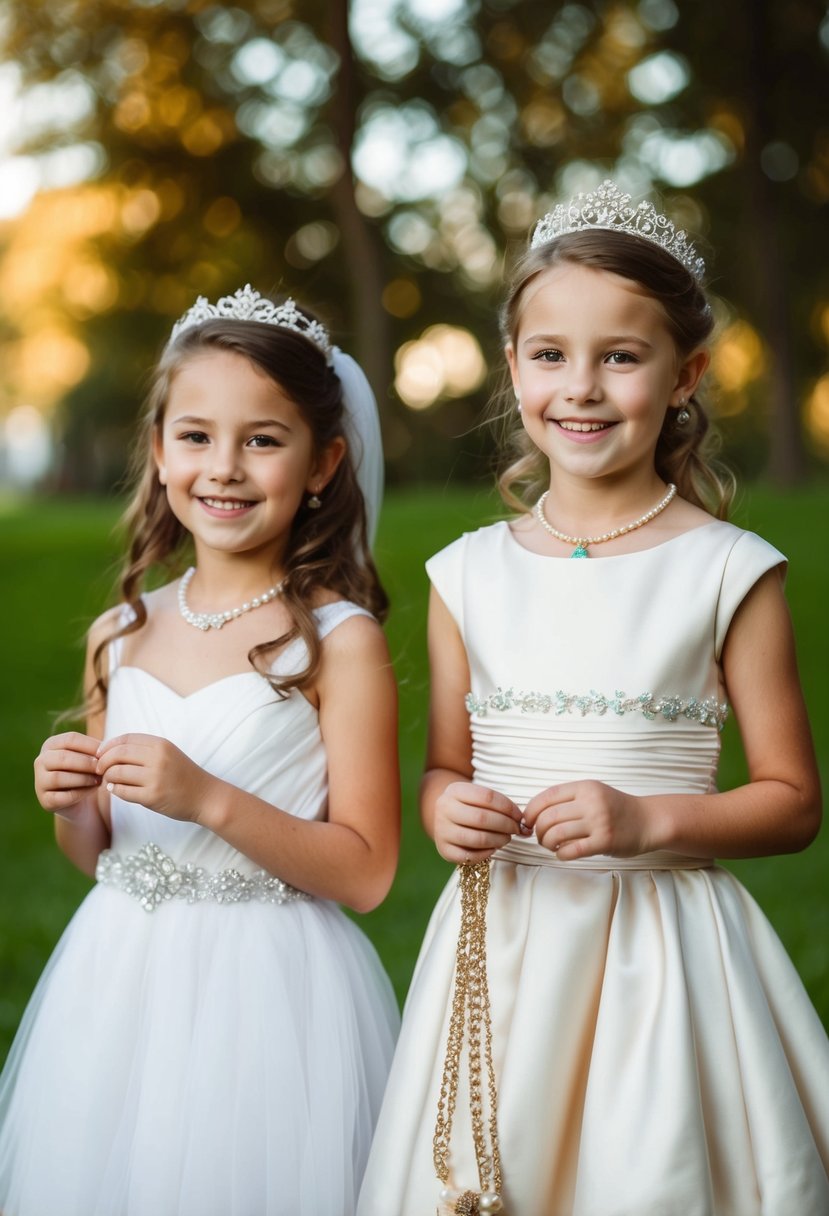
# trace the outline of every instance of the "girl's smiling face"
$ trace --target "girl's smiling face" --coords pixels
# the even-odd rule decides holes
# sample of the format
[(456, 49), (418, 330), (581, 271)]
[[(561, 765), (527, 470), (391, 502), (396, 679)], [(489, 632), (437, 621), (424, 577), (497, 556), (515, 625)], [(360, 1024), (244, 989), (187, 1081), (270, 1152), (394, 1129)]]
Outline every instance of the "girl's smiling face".
[(525, 288), (515, 339), (506, 346), (506, 354), (526, 433), (550, 461), (551, 473), (557, 469), (588, 478), (654, 474), (654, 454), (667, 409), (692, 396), (708, 362), (707, 354), (700, 349), (684, 359), (677, 350), (662, 306), (635, 283), (614, 273), (566, 262), (544, 271)]
[(154, 453), (160, 479), (165, 486), (171, 510), (194, 538), (196, 545), (228, 553), (269, 553), (279, 562), (293, 521), (305, 494), (320, 490), (336, 468), (344, 445), (335, 444), (320, 455), (315, 452), (312, 432), (297, 406), (270, 377), (239, 353), (217, 350), (200, 353), (186, 361), (174, 376), (160, 430), (155, 433)]

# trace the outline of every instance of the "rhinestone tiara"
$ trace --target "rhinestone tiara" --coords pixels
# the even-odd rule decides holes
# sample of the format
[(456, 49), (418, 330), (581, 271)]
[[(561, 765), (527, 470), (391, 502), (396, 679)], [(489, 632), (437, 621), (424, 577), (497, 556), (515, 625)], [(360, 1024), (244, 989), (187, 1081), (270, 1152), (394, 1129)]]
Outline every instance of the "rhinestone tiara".
[(678, 229), (668, 217), (658, 212), (651, 202), (643, 201), (634, 208), (630, 195), (625, 193), (610, 179), (606, 179), (593, 193), (577, 193), (568, 203), (560, 203), (537, 223), (531, 241), (531, 248), (535, 248), (566, 234), (592, 230), (609, 230), (640, 237), (657, 245), (678, 261), (698, 280), (703, 278), (705, 271), (704, 261), (697, 253), (684, 230)]
[(215, 304), (211, 304), (206, 297), (199, 296), (194, 305), (174, 324), (170, 339), (171, 343), (181, 333), (195, 326), (216, 318), (255, 322), (292, 330), (310, 341), (321, 351), (330, 366), (332, 360), (332, 348), (328, 332), (320, 322), (310, 319), (301, 312), (291, 297), (278, 305), (263, 296), (248, 284), (231, 295), (221, 297)]

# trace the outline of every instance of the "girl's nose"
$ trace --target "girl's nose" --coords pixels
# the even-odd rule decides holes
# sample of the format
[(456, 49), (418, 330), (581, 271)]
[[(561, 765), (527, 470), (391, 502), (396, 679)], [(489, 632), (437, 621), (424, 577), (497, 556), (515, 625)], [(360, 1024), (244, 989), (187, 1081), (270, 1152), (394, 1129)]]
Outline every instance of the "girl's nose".
[(224, 483), (241, 481), (244, 476), (235, 445), (215, 444), (212, 453), (212, 462), (210, 470), (211, 479)]
[(567, 379), (564, 388), (564, 395), (566, 400), (575, 404), (596, 402), (601, 396), (601, 388), (592, 362), (585, 360), (573, 360), (568, 365)]

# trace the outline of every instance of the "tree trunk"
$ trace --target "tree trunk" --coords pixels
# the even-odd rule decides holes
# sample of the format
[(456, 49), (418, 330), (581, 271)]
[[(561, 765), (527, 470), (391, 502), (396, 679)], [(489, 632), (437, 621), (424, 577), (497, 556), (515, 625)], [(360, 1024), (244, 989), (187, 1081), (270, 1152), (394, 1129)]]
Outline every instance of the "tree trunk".
[(745, 145), (747, 204), (754, 241), (751, 260), (754, 269), (757, 307), (761, 329), (771, 350), (769, 395), (770, 476), (780, 485), (793, 485), (804, 476), (806, 465), (793, 363), (793, 348), (789, 310), (791, 295), (779, 235), (781, 221), (774, 190), (783, 188), (772, 183), (762, 168), (761, 155), (764, 148), (775, 137), (767, 98), (773, 77), (769, 0), (742, 0), (742, 26), (746, 33), (746, 106)]
[(344, 166), (342, 174), (331, 190), (331, 202), (343, 244), (343, 252), (349, 276), (353, 324), (356, 340), (356, 354), (381, 405), (388, 397), (392, 373), (391, 335), (388, 316), (380, 300), (385, 286), (383, 263), (380, 243), (370, 223), (357, 206), (351, 162), (359, 100), (355, 60), (348, 27), (348, 0), (332, 0), (329, 10), (332, 34), (331, 42), (340, 59), (338, 85), (331, 112), (331, 119)]

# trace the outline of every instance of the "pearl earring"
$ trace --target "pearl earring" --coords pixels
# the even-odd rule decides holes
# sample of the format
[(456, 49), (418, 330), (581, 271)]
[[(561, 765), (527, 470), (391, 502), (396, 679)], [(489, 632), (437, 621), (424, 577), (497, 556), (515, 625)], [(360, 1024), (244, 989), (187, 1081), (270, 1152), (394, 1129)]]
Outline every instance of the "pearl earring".
[(681, 427), (687, 425), (691, 418), (691, 414), (686, 405), (686, 398), (682, 397), (679, 402), (679, 409), (677, 413), (676, 421), (677, 425)]
[(307, 507), (312, 510), (318, 510), (322, 505), (322, 501), (318, 495), (314, 492), (308, 500)]

